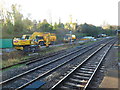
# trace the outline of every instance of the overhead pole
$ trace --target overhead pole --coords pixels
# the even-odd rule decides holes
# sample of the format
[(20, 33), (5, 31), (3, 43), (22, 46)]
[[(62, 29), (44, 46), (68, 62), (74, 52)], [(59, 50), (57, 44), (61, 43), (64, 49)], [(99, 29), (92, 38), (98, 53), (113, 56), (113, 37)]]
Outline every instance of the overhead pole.
[(70, 15), (70, 24), (69, 22), (70, 26), (70, 44), (72, 44), (72, 15)]
[(61, 18), (59, 16), (59, 24), (61, 24)]
[(72, 44), (72, 30), (70, 30), (70, 44)]

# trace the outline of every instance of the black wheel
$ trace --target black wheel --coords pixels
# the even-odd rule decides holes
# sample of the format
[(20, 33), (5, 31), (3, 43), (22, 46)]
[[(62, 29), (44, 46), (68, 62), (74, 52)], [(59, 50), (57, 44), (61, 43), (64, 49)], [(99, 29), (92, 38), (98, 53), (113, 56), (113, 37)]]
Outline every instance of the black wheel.
[(44, 46), (44, 42), (42, 41), (38, 43), (40, 44), (38, 45)]

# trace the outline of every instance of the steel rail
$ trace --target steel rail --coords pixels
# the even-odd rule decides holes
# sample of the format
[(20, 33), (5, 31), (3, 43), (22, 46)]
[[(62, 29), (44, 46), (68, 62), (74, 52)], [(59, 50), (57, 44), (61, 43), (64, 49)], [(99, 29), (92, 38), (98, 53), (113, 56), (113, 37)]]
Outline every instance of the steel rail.
[[(71, 61), (80, 56), (80, 55), (81, 54), (77, 55), (63, 63), (52, 69), (46, 72), (41, 75), (40, 75), (36, 78), (21, 86), (16, 89), (17, 90), (21, 89), (27, 86), (37, 80), (47, 75), (60, 67)], [(96, 52), (102, 49), (103, 47), (107, 45), (107, 44), (105, 44), (103, 45), (98, 49), (97, 50), (97, 51), (96, 51), (86, 58), (85, 60), (92, 57), (92, 55), (98, 53)], [(108, 44), (109, 43), (110, 42), (109, 40)]]
[[(28, 65), (34, 62), (41, 61), (38, 59), (30, 61), (29, 62), (25, 64)], [(54, 54), (50, 56), (49, 55), (42, 58), (40, 59), (45, 59), (51, 57), (56, 55), (60, 53), (58, 53), (56, 54), (54, 55)], [(90, 47), (92, 45), (81, 48), (81, 50), (85, 48)], [(100, 43), (100, 42), (101, 41), (97, 42)], [(93, 42), (92, 46), (94, 44)], [(103, 41), (104, 41), (104, 40), (103, 39)], [(63, 49), (63, 51), (64, 51), (64, 50)]]
[[(46, 63), (34, 68), (22, 73), (11, 78), (4, 81), (0, 82), (0, 85), (6, 83), (15, 79), (22, 76), (27, 74), (38, 69), (50, 64), (59, 60), (68, 56), (70, 56), (70, 55), (75, 53), (83, 49), (86, 49), (84, 48), (86, 47), (82, 48), (78, 50), (72, 52), (62, 56), (62, 57), (57, 58), (53, 60)], [(90, 48), (91, 49), (94, 47)]]
[[(1, 82), (0, 84), (3, 84), (7, 82), (15, 79), (16, 77), (16, 80), (18, 76), (19, 78), (21, 74), (19, 75), (14, 77), (5, 81)], [(24, 75), (27, 74), (28, 71), (24, 73)], [(60, 65), (56, 68), (57, 69)], [(40, 66), (43, 67), (43, 65)], [(47, 74), (48, 73), (50, 72), (45, 73)], [(41, 74), (44, 75), (45, 75), (45, 74)], [(77, 55), (76, 56), (77, 58)], [(78, 54), (78, 56), (79, 56), (79, 55)], [(75, 57), (74, 56), (74, 58), (75, 58)], [(67, 63), (67, 62), (66, 61), (66, 63)], [(64, 64), (65, 64), (65, 63), (64, 62)], [(22, 74), (22, 76), (23, 76), (23, 75)]]
[[(58, 82), (53, 86), (49, 89), (52, 90), (53, 90), (57, 87), (63, 82), (72, 74), (81, 66), (92, 57), (99, 51), (102, 49), (101, 47), (98, 49), (90, 55), (83, 61), (76, 67), (71, 71), (64, 77)], [(89, 83), (91, 80), (93, 75), (92, 74), (91, 78), (85, 88), (86, 88)], [(109, 51), (111, 47), (112, 45), (109, 47), (109, 50), (106, 51)], [(106, 56), (107, 52), (106, 52), (104, 56)], [(103, 60), (105, 57), (102, 57)], [(103, 47), (106, 46), (105, 44)], [(101, 61), (100, 64), (102, 61), (101, 59)], [(97, 70), (97, 69), (96, 68), (96, 70)]]
[(85, 86), (83, 90), (85, 90), (88, 86), (90, 82), (93, 78), (93, 77), (97, 71), (101, 64), (104, 59), (109, 51), (113, 45), (114, 44), (110, 45), (106, 52), (105, 53), (102, 57), (99, 63), (93, 73)]
[[(0, 67), (0, 71), (3, 70), (10, 68), (14, 66), (21, 65), (26, 63), (26, 65), (28, 65), (34, 62), (36, 62), (50, 57), (54, 56), (63, 52), (65, 50), (60, 50), (62, 51), (55, 52), (46, 56), (41, 57), (43, 56), (39, 57), (36, 57), (38, 58), (34, 57), (26, 59), (24, 60), (26, 61), (22, 61), (18, 63), (11, 65), (1, 68)], [(99, 44), (99, 41), (98, 42)], [(31, 60), (31, 61), (30, 62), (30, 60)]]
[[(21, 65), (22, 64), (26, 64), (27, 65), (32, 63), (38, 61), (51, 57), (61, 53), (65, 51), (66, 50), (60, 50), (62, 51), (55, 52), (51, 54), (45, 56), (37, 57), (33, 57), (26, 59), (24, 60), (26, 61), (22, 61), (18, 63), (11, 65), (1, 68), (0, 67), (0, 71), (3, 70), (10, 68), (14, 66)], [(31, 60), (31, 61), (30, 62), (30, 60)]]

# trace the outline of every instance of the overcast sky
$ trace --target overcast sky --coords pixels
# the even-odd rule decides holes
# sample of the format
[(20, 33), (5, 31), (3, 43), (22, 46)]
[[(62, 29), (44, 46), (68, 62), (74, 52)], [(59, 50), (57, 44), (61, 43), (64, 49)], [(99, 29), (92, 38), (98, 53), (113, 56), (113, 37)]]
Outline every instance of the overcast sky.
[(62, 22), (64, 23), (69, 21), (69, 16), (72, 15), (73, 21), (74, 23), (76, 20), (76, 18), (79, 24), (83, 23), (87, 22), (86, 23), (95, 25), (99, 26), (103, 24), (104, 21), (109, 24), (113, 25), (117, 25), (118, 23), (118, 1), (120, 0), (0, 0), (0, 4), (2, 1), (2, 5), (9, 10), (11, 5), (17, 3), (15, 4), (21, 5), (21, 12), (24, 16), (25, 17), (29, 15), (27, 14), (31, 14), (30, 18), (33, 20), (33, 19), (40, 20), (47, 19), (49, 23), (50, 21), (50, 16), (52, 20), (52, 22), (58, 22), (60, 16)]

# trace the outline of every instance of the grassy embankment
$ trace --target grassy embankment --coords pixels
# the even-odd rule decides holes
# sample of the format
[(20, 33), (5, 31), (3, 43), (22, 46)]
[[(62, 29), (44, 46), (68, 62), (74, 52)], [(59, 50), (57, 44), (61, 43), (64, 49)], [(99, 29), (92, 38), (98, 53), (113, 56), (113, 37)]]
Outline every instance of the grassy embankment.
[[(18, 63), (27, 59), (31, 57), (36, 57), (37, 55), (29, 56), (27, 53), (26, 55), (21, 51), (13, 51), (9, 53), (3, 53), (2, 58), (2, 60), (1, 64), (2, 62), (2, 67), (4, 67), (15, 64), (16, 63)], [(48, 48), (41, 48), (40, 51), (36, 52), (37, 53), (38, 53), (38, 56), (43, 56), (50, 53), (55, 52), (62, 50), (73, 48), (77, 46), (80, 46), (80, 44), (75, 44), (69, 45), (71, 44), (64, 44), (66, 45), (52, 47)], [(95, 41), (92, 41), (84, 44), (89, 44)], [(33, 54), (31, 53), (30, 53), (28, 54)]]
[[(26, 55), (21, 51), (13, 51), (9, 53), (4, 53), (3, 51), (2, 60), (1, 64), (2, 62), (2, 67), (4, 67), (17, 63), (25, 60), (31, 57), (34, 57), (32, 56), (28, 56), (26, 53)], [(41, 56), (54, 52), (61, 50), (72, 48), (78, 46), (78, 44), (74, 45), (69, 45), (65, 44), (67, 45), (54, 47), (46, 48), (41, 48), (40, 51), (37, 52), (39, 56)], [(33, 53), (28, 53), (31, 54)]]

